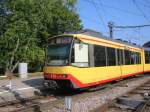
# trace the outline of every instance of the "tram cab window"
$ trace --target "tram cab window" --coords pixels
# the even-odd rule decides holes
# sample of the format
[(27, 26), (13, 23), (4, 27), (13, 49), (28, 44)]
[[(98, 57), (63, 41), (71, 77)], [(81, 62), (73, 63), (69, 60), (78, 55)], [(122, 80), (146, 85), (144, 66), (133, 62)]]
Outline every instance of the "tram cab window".
[(74, 43), (74, 45), (72, 49), (71, 60), (71, 64), (72, 66), (83, 67), (89, 67), (89, 63), (88, 48), (88, 44), (86, 44), (82, 42), (77, 42), (79, 43)]
[(59, 36), (61, 37), (56, 37), (50, 40), (46, 50), (46, 65), (49, 66), (61, 66), (68, 65), (69, 61), (69, 54), (71, 46), (72, 39), (71, 37)]

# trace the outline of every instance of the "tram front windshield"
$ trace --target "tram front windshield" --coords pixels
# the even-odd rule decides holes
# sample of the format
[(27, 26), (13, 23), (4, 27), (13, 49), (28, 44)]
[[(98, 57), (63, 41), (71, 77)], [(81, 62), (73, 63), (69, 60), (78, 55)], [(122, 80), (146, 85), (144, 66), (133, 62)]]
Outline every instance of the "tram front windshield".
[(67, 65), (69, 62), (69, 57), (71, 46), (71, 42), (64, 42), (66, 43), (62, 42), (64, 43), (61, 42), (57, 43), (59, 42), (54, 42), (56, 43), (50, 44), (48, 45), (47, 50), (47, 64), (48, 66), (52, 66)]

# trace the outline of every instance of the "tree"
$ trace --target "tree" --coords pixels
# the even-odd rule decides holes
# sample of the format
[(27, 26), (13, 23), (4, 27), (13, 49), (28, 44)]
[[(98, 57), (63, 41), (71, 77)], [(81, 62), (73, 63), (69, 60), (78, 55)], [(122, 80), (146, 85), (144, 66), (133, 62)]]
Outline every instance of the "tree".
[[(51, 6), (53, 7), (49, 7), (50, 9), (43, 12), (41, 3), (39, 2), (37, 2), (37, 3), (41, 9), (39, 13), (39, 15), (41, 15), (44, 17), (41, 17), (41, 22), (43, 23), (43, 27), (40, 30), (39, 34), (39, 38), (42, 43), (42, 45), (46, 43), (47, 38), (52, 37), (50, 36), (61, 34), (65, 32), (72, 32), (77, 31), (82, 29), (81, 21), (80, 20), (78, 15), (76, 14), (74, 5), (76, 0), (53, 0), (50, 2), (54, 5)], [(42, 6), (47, 6), (45, 5), (44, 5)], [(53, 1), (53, 3), (51, 2)]]
[(55, 35), (63, 33), (67, 31), (68, 32), (80, 30), (82, 27), (81, 22), (78, 15), (76, 14), (75, 10), (75, 6), (76, 0), (4, 0), (0, 2), (0, 17), (1, 21), (0, 32), (0, 55), (1, 61), (0, 59), (0, 64), (4, 69), (5, 67), (5, 71), (13, 72), (17, 66), (19, 62), (27, 62), (32, 66), (36, 64), (36, 63), (43, 64), (44, 58), (44, 47), (46, 42), (49, 37)]

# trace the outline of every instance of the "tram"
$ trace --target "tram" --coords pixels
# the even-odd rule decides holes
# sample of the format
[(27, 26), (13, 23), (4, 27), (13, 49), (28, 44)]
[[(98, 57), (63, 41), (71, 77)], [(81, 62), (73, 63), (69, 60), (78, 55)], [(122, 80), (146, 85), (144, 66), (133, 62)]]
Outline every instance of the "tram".
[(150, 49), (141, 47), (117, 40), (109, 39), (110, 38), (98, 37), (80, 33), (78, 34), (66, 34), (53, 37), (49, 40), (46, 51), (46, 64), (44, 68), (44, 74), (43, 74), (45, 81), (45, 85), (50, 87), (61, 88), (76, 88), (74, 89), (83, 88), (87, 88), (93, 86), (95, 86), (109, 82), (120, 79), (145, 73), (146, 72), (150, 72)]

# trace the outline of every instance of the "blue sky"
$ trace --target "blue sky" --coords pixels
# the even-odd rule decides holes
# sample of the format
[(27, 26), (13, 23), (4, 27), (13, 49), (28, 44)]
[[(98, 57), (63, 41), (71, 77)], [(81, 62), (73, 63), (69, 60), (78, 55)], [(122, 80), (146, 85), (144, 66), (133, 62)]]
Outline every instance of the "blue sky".
[[(130, 25), (137, 25), (150, 24), (150, 0), (78, 0), (77, 5), (77, 12), (79, 15), (83, 25), (84, 29), (90, 29), (103, 33), (103, 35), (108, 36), (109, 36), (109, 31), (107, 26), (109, 21), (113, 21), (115, 25), (123, 26)], [(119, 38), (137, 43), (141, 45), (146, 42), (149, 41), (150, 41), (150, 27), (145, 27), (145, 28), (125, 29), (114, 29), (114, 38)]]

